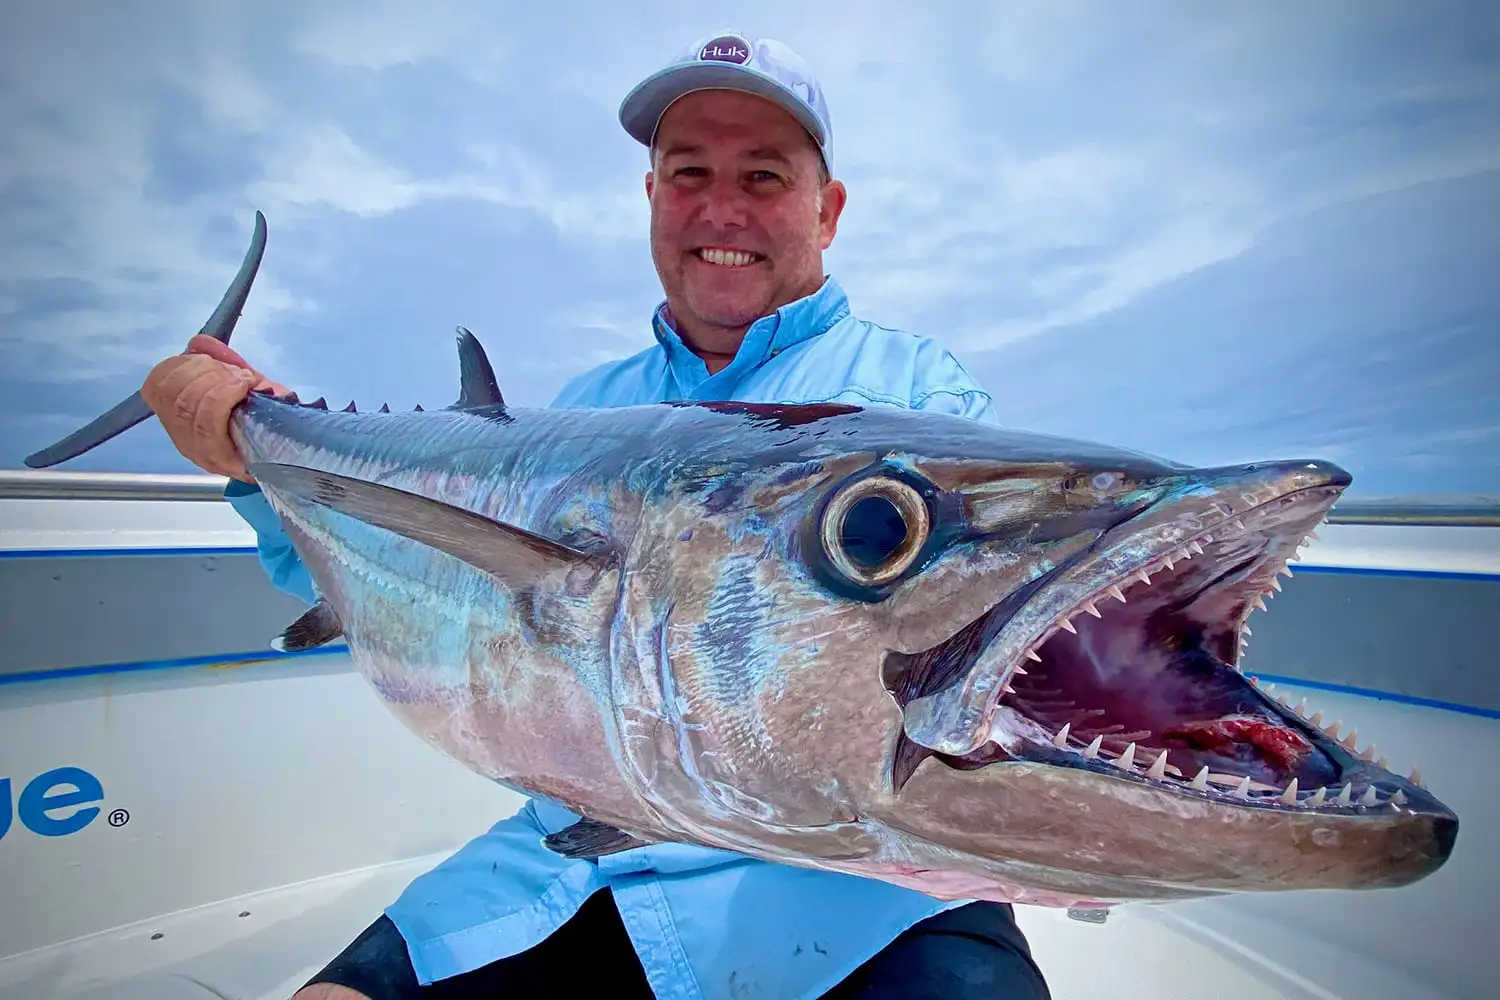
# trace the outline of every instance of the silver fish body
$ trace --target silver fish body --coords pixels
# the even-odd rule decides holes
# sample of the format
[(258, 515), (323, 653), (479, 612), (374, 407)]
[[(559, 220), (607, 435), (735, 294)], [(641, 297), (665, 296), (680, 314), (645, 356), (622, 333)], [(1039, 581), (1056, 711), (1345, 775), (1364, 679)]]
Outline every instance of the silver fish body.
[(699, 403), (553, 412), (506, 406), (476, 339), (460, 331), (462, 394), (452, 408), (419, 412), (344, 412), (252, 395), (235, 411), (231, 431), (315, 580), (321, 602), (283, 637), (292, 649), (342, 636), (375, 691), (411, 731), (468, 767), (512, 788), (557, 801), (586, 819), (547, 843), (566, 856), (593, 856), (656, 841), (697, 843), (782, 863), (878, 878), (942, 896), (1070, 905), (1180, 899), (1219, 893), (1408, 885), (1442, 866), (1454, 847), (1458, 818), (1414, 780), (1402, 779), (1261, 692), (1236, 669), (1245, 622), (1351, 478), (1334, 464), (1308, 460), (1196, 469), (1130, 451), (890, 408)]

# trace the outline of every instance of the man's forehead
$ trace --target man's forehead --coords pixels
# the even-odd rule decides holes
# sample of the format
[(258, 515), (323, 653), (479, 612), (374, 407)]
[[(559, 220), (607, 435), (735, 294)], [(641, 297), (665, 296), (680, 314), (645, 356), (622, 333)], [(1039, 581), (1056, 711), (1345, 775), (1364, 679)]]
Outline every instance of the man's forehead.
[(713, 151), (726, 152), (745, 159), (766, 160), (789, 163), (788, 146), (798, 141), (793, 137), (784, 144), (758, 143), (750, 147), (730, 142), (708, 143), (689, 141), (664, 141), (657, 146), (662, 158), (703, 156)]

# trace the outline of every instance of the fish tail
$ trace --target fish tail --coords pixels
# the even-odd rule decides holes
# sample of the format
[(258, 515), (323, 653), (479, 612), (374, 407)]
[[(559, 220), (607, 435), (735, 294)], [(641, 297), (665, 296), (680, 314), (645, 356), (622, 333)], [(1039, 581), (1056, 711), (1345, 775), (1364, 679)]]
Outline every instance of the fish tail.
[[(75, 458), (115, 437), (152, 416), (152, 412), (138, 390), (83, 427), (53, 444), (26, 457), (24, 463), (32, 469), (46, 468)], [(227, 345), (241, 314), (262, 259), (268, 230), (263, 214), (257, 209), (252, 240), (238, 272), (200, 332)]]

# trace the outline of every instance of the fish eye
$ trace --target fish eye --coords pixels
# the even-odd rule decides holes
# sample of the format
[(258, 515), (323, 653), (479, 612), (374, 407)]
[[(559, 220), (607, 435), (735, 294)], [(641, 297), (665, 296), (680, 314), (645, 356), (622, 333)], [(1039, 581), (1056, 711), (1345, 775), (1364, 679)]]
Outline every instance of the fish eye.
[(1097, 490), (1104, 491), (1110, 489), (1115, 486), (1118, 481), (1118, 476), (1110, 472), (1099, 472), (1094, 475), (1091, 481), (1093, 488)]
[(930, 533), (930, 519), (926, 503), (918, 492), (903, 482), (883, 477), (873, 477), (856, 482), (834, 498), (824, 516), (822, 535), (824, 551), (838, 571), (854, 582), (869, 586), (890, 582), (910, 567)]

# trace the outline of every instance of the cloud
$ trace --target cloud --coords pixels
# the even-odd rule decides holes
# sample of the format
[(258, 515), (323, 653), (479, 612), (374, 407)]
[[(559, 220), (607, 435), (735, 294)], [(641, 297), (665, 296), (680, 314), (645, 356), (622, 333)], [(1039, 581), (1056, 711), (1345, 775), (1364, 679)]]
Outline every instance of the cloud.
[[(0, 460), (13, 466), (48, 433), (109, 406), (200, 325), (238, 264), (257, 208), (271, 221), (269, 252), (234, 342), (275, 377), (333, 398), (445, 401), (453, 392), (452, 326), (471, 326), (497, 359), (509, 399), (542, 405), (574, 371), (649, 346), (649, 312), (661, 295), (648, 255), (643, 150), (620, 132), (614, 115), (625, 90), (693, 40), (735, 23), (788, 41), (817, 66), (834, 107), (836, 165), (852, 196), (828, 264), (866, 317), (939, 337), (994, 388), (1014, 421), (1181, 453), (1318, 451), (1358, 465), (1362, 483), (1430, 491), (1500, 486), (1500, 470), (1475, 454), (1492, 445), (1500, 415), (1471, 379), (1496, 357), (1473, 326), (1493, 320), (1494, 293), (1459, 278), (1500, 264), (1469, 223), (1489, 196), (1484, 177), (1500, 168), (1500, 14), (1480, 4), (1351, 2), (1298, 6), (1117, 5), (1099, 0), (991, 5), (772, 2), (703, 17), (699, 4), (571, 2), (543, 9), (464, 2), (161, 4), (128, 10), (102, 0), (60, 7), (35, 1), (13, 11), (0, 46)], [(177, 467), (165, 441), (139, 431), (77, 464)], [(1119, 421), (1119, 398), (1155, 367), (1178, 370)], [(1250, 377), (1255, 401), (1224, 405)]]

